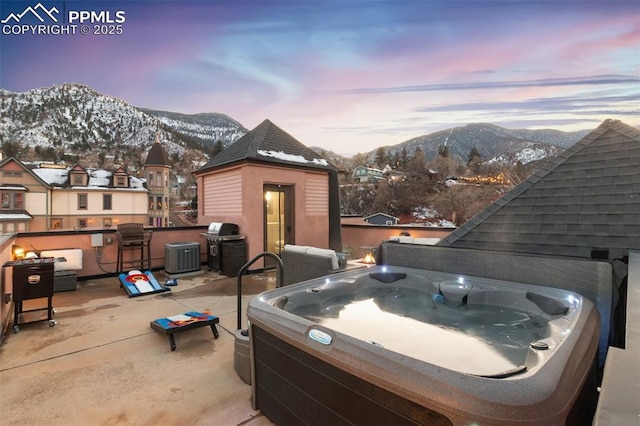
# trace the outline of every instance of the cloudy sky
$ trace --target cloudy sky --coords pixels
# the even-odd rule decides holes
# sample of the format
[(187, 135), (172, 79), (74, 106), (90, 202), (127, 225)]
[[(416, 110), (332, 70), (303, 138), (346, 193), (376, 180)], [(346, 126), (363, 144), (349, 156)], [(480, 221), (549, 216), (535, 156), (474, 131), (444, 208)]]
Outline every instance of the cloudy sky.
[[(136, 106), (185, 113), (216, 112), (225, 113), (250, 129), (267, 118), (308, 146), (319, 146), (345, 155), (369, 151), (383, 145), (393, 145), (419, 135), (474, 122), (488, 122), (510, 128), (595, 129), (605, 118), (616, 118), (635, 126), (640, 125), (640, 0), (501, 0), (321, 1), (317, 0), (149, 1), (41, 1), (43, 24), (28, 13), (14, 19), (30, 6), (36, 8), (37, 2), (1, 1), (0, 83), (1, 88), (16, 92), (68, 82), (83, 83), (104, 94), (114, 96)], [(42, 12), (51, 8), (59, 26), (76, 25), (75, 34), (35, 34), (23, 24), (55, 26)], [(94, 22), (71, 20), (72, 12), (94, 12)], [(101, 29), (122, 34), (90, 34)], [(81, 24), (88, 24), (89, 34), (81, 34)]]

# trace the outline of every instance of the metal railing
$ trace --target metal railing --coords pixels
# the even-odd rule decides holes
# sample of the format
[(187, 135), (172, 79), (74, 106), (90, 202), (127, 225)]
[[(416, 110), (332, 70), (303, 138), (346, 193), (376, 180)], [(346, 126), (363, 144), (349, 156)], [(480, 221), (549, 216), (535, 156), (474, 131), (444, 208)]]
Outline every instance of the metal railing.
[[(242, 276), (246, 273), (248, 274), (264, 272), (270, 270), (277, 269), (276, 287), (281, 287), (284, 282), (284, 266), (279, 256), (271, 252), (261, 252), (244, 265), (241, 268), (238, 273), (237, 284), (237, 329), (241, 329), (242, 305), (241, 307), (242, 291)], [(249, 267), (258, 260), (264, 257), (272, 257), (276, 262), (275, 267), (267, 267), (249, 270)]]

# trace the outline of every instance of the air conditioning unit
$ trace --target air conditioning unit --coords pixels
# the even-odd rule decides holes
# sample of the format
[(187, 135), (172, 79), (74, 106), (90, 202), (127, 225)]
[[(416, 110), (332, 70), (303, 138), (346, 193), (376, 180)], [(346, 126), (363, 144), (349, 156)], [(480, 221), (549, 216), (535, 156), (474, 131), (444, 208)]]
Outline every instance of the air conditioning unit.
[(200, 270), (200, 244), (195, 242), (178, 242), (176, 243), (167, 243), (165, 246), (165, 271), (170, 274), (186, 273)]

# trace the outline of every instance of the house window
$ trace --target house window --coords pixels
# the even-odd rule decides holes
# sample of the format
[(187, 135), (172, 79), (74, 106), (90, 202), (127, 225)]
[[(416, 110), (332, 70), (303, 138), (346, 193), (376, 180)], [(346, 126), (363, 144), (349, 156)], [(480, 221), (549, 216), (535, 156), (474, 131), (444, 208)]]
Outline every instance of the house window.
[(160, 173), (159, 172), (156, 176), (157, 181), (156, 182), (156, 186), (162, 186), (162, 174)]
[(115, 186), (118, 187), (127, 187), (126, 176), (116, 176), (115, 179)]
[(84, 210), (88, 209), (88, 194), (84, 193), (81, 193), (77, 195), (77, 200), (78, 210)]
[(78, 218), (77, 221), (77, 226), (79, 229), (86, 228), (88, 223), (88, 220), (85, 218)]
[(103, 194), (103, 210), (111, 210), (112, 208), (112, 194)]
[(50, 229), (53, 230), (58, 230), (62, 229), (62, 226), (63, 222), (62, 218), (51, 218), (50, 221)]
[(24, 195), (22, 192), (6, 191), (0, 191), (0, 209), (24, 209)]
[(22, 178), (22, 172), (14, 171), (4, 171), (3, 174), (4, 178), (5, 177)]
[(159, 197), (156, 197), (157, 210), (162, 210), (163, 207), (162, 202), (162, 197), (158, 196)]
[(27, 232), (28, 230), (27, 223), (25, 222), (15, 222), (17, 223), (9, 222), (0, 222), (0, 234), (4, 233), (23, 232)]
[(155, 197), (151, 196), (149, 198), (149, 210), (154, 210), (155, 205), (154, 204), (154, 198)]
[(83, 177), (85, 177), (81, 174), (76, 174), (78, 173), (74, 174), (73, 175), (73, 185), (84, 185), (84, 181)]

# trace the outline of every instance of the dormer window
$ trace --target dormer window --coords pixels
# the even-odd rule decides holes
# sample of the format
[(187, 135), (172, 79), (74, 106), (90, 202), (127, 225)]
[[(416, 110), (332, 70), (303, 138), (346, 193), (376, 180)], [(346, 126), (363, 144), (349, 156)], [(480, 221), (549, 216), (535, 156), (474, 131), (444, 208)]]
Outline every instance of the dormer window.
[(88, 182), (88, 176), (86, 172), (74, 170), (70, 172), (69, 177), (70, 184), (73, 186), (87, 186)]
[(114, 179), (114, 186), (117, 187), (128, 187), (127, 180), (127, 176), (125, 175), (116, 175)]

